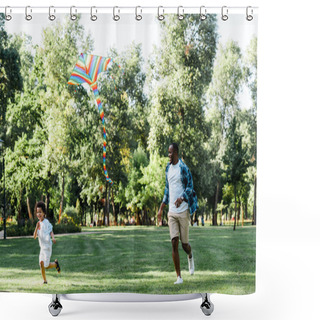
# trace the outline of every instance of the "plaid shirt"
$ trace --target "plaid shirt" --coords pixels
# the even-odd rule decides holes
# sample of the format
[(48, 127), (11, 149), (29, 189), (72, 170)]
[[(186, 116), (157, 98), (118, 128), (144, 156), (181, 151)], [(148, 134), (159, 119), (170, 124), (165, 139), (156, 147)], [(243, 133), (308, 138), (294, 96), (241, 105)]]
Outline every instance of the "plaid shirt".
[[(184, 198), (186, 202), (187, 200), (191, 216), (199, 207), (198, 206), (197, 197), (195, 192), (193, 188), (193, 182), (192, 175), (189, 169), (185, 163), (180, 159), (179, 160), (180, 173), (181, 175), (181, 180), (184, 190), (183, 194), (181, 194), (181, 197), (185, 197)], [(169, 193), (168, 172), (170, 165), (170, 163), (168, 163), (166, 169), (166, 184), (164, 192), (164, 197), (162, 202), (166, 204), (166, 206), (169, 202)]]

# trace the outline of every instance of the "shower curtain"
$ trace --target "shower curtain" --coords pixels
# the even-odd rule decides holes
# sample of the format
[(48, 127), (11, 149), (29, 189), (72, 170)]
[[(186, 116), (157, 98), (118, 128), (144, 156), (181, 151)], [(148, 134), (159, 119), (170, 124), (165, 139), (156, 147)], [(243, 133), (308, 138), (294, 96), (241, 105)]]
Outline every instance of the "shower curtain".
[[(247, 294), (255, 292), (257, 154), (257, 16), (250, 7), (238, 11), (224, 7), (219, 9), (155, 8), (150, 12), (141, 8), (72, 8), (66, 12), (50, 6), (46, 12), (37, 13), (36, 8), (25, 8), (23, 12), (7, 7), (0, 16), (0, 47), (1, 151), (0, 291), (48, 293), (80, 293), (119, 292), (151, 294), (179, 294), (206, 292), (233, 294)], [(178, 195), (172, 182), (174, 162), (178, 158), (179, 167), (176, 180), (182, 189)], [(184, 224), (177, 221), (182, 214), (179, 205), (186, 207)], [(170, 196), (180, 201), (170, 201)]]

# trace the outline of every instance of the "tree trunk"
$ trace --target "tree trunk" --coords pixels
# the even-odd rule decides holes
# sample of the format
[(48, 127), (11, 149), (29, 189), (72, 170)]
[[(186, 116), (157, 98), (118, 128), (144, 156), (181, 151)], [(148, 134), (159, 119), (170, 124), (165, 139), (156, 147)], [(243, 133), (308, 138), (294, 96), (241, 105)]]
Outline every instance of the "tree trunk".
[(106, 210), (107, 216), (107, 226), (110, 226), (110, 191), (111, 187), (109, 184), (108, 188), (107, 199), (107, 212)]
[(82, 204), (83, 206), (81, 198), (79, 198), (80, 210), (80, 225), (83, 226), (83, 209)]
[(236, 184), (234, 187), (234, 192), (235, 208), (234, 222), (234, 226), (233, 228), (234, 232), (236, 230), (237, 214), (237, 206), (236, 191)]
[(59, 216), (58, 225), (60, 222), (63, 209), (64, 197), (64, 190), (65, 178), (63, 173), (62, 175), (62, 184), (61, 197), (60, 208), (59, 212)]
[(219, 191), (219, 182), (218, 180), (217, 184), (215, 196), (214, 201), (213, 215), (212, 220), (212, 224), (213, 226), (217, 226), (217, 211), (216, 213), (218, 199)]
[(46, 211), (48, 220), (52, 221), (52, 223), (54, 219), (53, 215), (51, 215), (49, 211), (50, 199), (50, 194), (48, 191), (46, 197), (45, 203), (46, 201)]
[(238, 224), (240, 222), (241, 214), (241, 209), (242, 203), (240, 199), (240, 198), (239, 196), (238, 203), (238, 215), (237, 220), (238, 218)]
[(253, 214), (253, 219), (252, 224), (255, 225), (256, 225), (257, 221), (257, 214), (256, 209), (257, 211), (256, 204), (256, 190), (257, 178), (255, 175), (254, 186), (254, 199)]
[(103, 221), (103, 225), (106, 225), (106, 221), (107, 209), (107, 200), (108, 188), (109, 184), (106, 180), (106, 187), (105, 185), (106, 189), (105, 194), (104, 209), (103, 212), (104, 210)]
[(243, 205), (241, 205), (241, 209), (242, 221), (242, 228), (244, 225), (244, 216)]
[(117, 219), (115, 206), (114, 199), (114, 191), (112, 187), (111, 200), (113, 211), (113, 215), (115, 219), (115, 225), (117, 225)]
[(34, 219), (34, 218), (31, 211), (29, 197), (27, 197), (27, 206), (29, 218), (32, 222)]
[(184, 151), (183, 153), (184, 145), (184, 109), (182, 106), (180, 110), (181, 116), (181, 130), (182, 128), (180, 139), (180, 145), (181, 153), (180, 151), (182, 161), (184, 161)]
[(20, 189), (19, 201), (18, 212), (18, 220), (20, 225), (21, 223), (22, 218), (21, 215), (21, 210), (22, 204), (21, 206), (22, 200), (22, 189)]
[(245, 219), (249, 218), (248, 217), (248, 201), (246, 201), (245, 206)]

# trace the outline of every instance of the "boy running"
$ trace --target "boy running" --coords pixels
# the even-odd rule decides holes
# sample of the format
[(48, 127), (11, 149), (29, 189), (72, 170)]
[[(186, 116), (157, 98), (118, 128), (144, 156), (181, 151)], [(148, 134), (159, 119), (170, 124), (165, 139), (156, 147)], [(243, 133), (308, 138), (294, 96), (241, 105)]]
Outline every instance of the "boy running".
[(34, 233), (34, 238), (35, 240), (38, 236), (40, 248), (39, 261), (42, 276), (44, 281), (43, 284), (47, 284), (46, 276), (45, 271), (46, 269), (55, 268), (60, 274), (60, 268), (57, 258), (54, 262), (50, 262), (52, 251), (52, 242), (56, 243), (54, 236), (53, 229), (51, 223), (45, 218), (46, 214), (45, 202), (39, 201), (36, 205), (36, 212), (38, 220)]

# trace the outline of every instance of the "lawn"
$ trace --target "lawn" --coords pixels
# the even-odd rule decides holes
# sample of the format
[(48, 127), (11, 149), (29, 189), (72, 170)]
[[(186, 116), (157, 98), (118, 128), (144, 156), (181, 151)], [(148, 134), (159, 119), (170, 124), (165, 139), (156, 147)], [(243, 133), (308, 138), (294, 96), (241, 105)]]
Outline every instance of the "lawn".
[(90, 233), (67, 235), (55, 235), (57, 242), (53, 247), (52, 261), (58, 258), (62, 270), (60, 275), (54, 269), (46, 270), (48, 285), (43, 285), (38, 262), (39, 249), (38, 240), (30, 238), (0, 240), (0, 291), (50, 293), (86, 293), (109, 292), (123, 292), (157, 294), (178, 294), (203, 292), (233, 294), (240, 294), (253, 293), (255, 289), (255, 227), (249, 226), (239, 227), (234, 232), (231, 227), (190, 227), (190, 243), (193, 250), (195, 262), (195, 273), (192, 277), (188, 271), (188, 264), (186, 255), (180, 245), (180, 255), (182, 275), (184, 283), (178, 286), (172, 284), (176, 279), (171, 253), (171, 245), (168, 228), (127, 226), (127, 227), (91, 228)]

